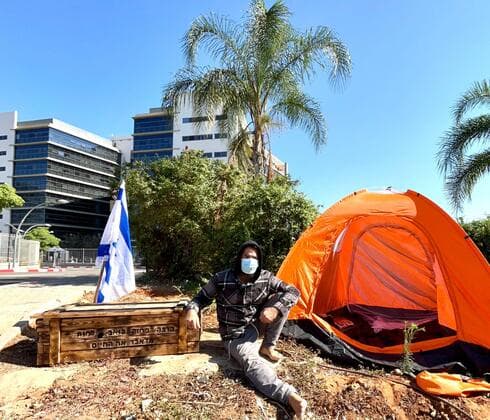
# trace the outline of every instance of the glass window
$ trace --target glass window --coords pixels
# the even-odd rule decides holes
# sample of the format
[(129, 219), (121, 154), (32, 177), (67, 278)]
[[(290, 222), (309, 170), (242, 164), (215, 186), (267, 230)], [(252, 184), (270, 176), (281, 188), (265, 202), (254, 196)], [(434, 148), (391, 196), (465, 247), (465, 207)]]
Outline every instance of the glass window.
[(50, 141), (50, 142), (82, 151), (86, 153), (90, 153), (96, 157), (104, 158), (115, 162), (119, 162), (119, 153), (105, 147), (66, 133), (60, 131), (52, 128), (41, 128), (39, 129), (17, 130), (16, 135), (16, 146), (23, 143), (46, 142)]
[(0, 135), (0, 140), (5, 140), (9, 137), (7, 135)]
[(204, 134), (200, 135), (183, 136), (181, 141), (188, 141), (205, 140), (212, 139), (214, 135), (210, 134)]
[(32, 129), (24, 130), (16, 130), (16, 138), (15, 143), (27, 143), (40, 142), (44, 142), (48, 141), (49, 137), (49, 128), (45, 127), (45, 128)]
[(173, 116), (159, 116), (157, 117), (139, 118), (134, 120), (134, 133), (143, 133), (159, 131), (169, 131), (173, 130)]
[(212, 152), (205, 152), (207, 153), (203, 153), (203, 157), (208, 158), (212, 158), (213, 154)]
[(42, 160), (38, 160), (36, 161), (27, 161), (15, 162), (14, 167), (14, 176), (37, 174), (53, 174), (102, 186), (110, 186), (112, 182), (113, 178), (105, 175), (92, 172), (80, 168), (62, 164), (57, 162)]
[[(186, 117), (182, 119), (183, 124), (184, 123), (203, 122), (208, 121), (212, 121), (212, 117), (211, 120), (206, 116), (197, 116), (195, 117)], [(224, 120), (228, 117), (227, 116), (226, 114), (220, 114), (222, 115), (217, 115), (215, 116), (215, 120)]]
[(19, 192), (23, 191), (40, 190), (51, 190), (57, 192), (96, 198), (109, 196), (110, 192), (106, 188), (93, 186), (88, 185), (69, 180), (62, 180), (45, 176), (40, 176), (36, 177), (28, 177), (14, 178), (13, 185)]
[[(44, 212), (44, 208), (40, 208), (42, 209), (37, 209), (30, 213), (29, 217), (24, 221), (28, 224), (45, 223)], [(17, 226), (29, 210), (30, 209), (22, 209), (20, 210), (11, 210), (11, 223)]]
[(48, 156), (61, 161), (74, 164), (99, 171), (113, 175), (117, 167), (117, 163), (111, 163), (95, 158), (91, 157), (78, 153), (74, 151), (64, 150), (58, 147), (53, 145), (49, 145), (48, 152)]
[(95, 144), (87, 140), (82, 139), (60, 131), (50, 128), (50, 136), (49, 140), (54, 143), (80, 150), (84, 152), (89, 153), (97, 157), (101, 157), (115, 162), (119, 162), (119, 152), (111, 150), (100, 145)]
[(183, 124), (184, 123), (188, 123), (199, 122), (209, 121), (209, 118), (205, 116), (200, 116), (196, 117), (187, 117), (182, 119)]
[(164, 149), (173, 147), (173, 133), (162, 133), (164, 134), (134, 136), (134, 140), (133, 149), (134, 151)]
[(6, 167), (2, 166), (0, 166), (0, 171), (5, 171), (6, 169)]
[(43, 192), (33, 192), (31, 193), (21, 193), (22, 197), (25, 201), (25, 207), (33, 207), (41, 203), (45, 203), (51, 207), (61, 207), (66, 210), (73, 210), (108, 215), (110, 212), (110, 205), (109, 198), (100, 197), (96, 200), (92, 199), (85, 199), (69, 197), (69, 203), (61, 204), (55, 202), (59, 199), (65, 199), (67, 196), (54, 194)]
[(166, 151), (145, 152), (143, 153), (134, 153), (132, 156), (132, 162), (139, 161), (145, 162), (149, 162), (165, 158), (170, 158), (172, 157), (172, 153), (171, 149)]
[(31, 190), (39, 190), (46, 189), (46, 177), (24, 177), (22, 178), (14, 178), (13, 183), (14, 188), (19, 191), (26, 190), (26, 191)]
[(215, 133), (214, 136), (215, 139), (223, 139), (228, 137), (226, 133)]
[(48, 144), (38, 145), (29, 145), (25, 146), (16, 144), (15, 149), (15, 159), (27, 159), (43, 157), (47, 157), (48, 153)]
[(0, 151), (0, 156), (6, 155), (6, 151)]
[(223, 157), (227, 157), (227, 151), (223, 151), (221, 152), (214, 152), (214, 157), (217, 158)]
[(14, 162), (14, 175), (23, 175), (40, 174), (47, 173), (48, 166), (47, 161), (41, 160), (42, 161), (36, 160), (38, 161)]

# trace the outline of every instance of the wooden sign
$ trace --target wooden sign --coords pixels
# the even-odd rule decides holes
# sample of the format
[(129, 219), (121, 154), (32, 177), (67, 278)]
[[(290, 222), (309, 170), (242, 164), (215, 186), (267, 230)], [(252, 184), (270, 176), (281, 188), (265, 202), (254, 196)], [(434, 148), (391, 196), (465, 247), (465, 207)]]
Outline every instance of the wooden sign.
[(187, 330), (184, 307), (187, 302), (166, 301), (149, 303), (69, 305), (45, 312), (37, 316), (36, 327), (38, 338), (37, 366), (53, 365), (61, 363), (110, 358), (142, 357), (152, 355), (180, 354), (199, 351), (200, 330)]

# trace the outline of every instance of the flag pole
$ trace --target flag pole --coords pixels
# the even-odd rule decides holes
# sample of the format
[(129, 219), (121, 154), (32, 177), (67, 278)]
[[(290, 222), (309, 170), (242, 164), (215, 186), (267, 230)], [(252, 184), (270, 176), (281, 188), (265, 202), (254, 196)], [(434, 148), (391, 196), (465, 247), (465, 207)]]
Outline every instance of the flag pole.
[(97, 304), (97, 299), (98, 295), (101, 285), (101, 283), (105, 267), (105, 261), (102, 265), (97, 283), (95, 292), (94, 299), (93, 303)]

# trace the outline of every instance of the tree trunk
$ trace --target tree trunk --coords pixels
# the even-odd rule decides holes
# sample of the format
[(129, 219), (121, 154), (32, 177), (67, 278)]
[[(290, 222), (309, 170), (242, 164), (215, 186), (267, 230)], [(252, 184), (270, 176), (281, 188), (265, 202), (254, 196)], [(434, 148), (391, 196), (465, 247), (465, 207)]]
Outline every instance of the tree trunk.
[(268, 148), (268, 154), (269, 152), (268, 158), (267, 177), (267, 182), (269, 183), (272, 179), (273, 176), (272, 171), (272, 154), (270, 141), (269, 139)]
[(254, 132), (253, 146), (252, 161), (255, 175), (261, 174), (260, 173), (261, 169), (260, 160), (260, 144), (261, 132), (256, 129)]

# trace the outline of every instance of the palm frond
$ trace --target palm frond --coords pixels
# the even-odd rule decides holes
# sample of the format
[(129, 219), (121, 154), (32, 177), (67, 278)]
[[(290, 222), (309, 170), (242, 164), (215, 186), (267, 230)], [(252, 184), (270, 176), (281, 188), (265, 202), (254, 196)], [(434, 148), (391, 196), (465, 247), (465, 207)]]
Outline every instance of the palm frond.
[(211, 14), (208, 16), (201, 16), (195, 19), (187, 32), (182, 39), (182, 49), (188, 66), (192, 67), (195, 63), (198, 48), (202, 45), (213, 58), (220, 60), (224, 63), (232, 64), (238, 62), (242, 65), (246, 64), (246, 60), (244, 56), (243, 41), (243, 28), (240, 26), (224, 17)]
[(276, 103), (271, 109), (271, 115), (275, 118), (279, 118), (283, 117), (294, 127), (299, 127), (306, 131), (310, 136), (313, 144), (316, 150), (326, 143), (327, 133), (327, 129), (325, 120), (321, 111), (320, 106), (314, 99), (301, 92), (290, 92), (283, 100)]
[(179, 70), (175, 76), (173, 81), (164, 86), (162, 94), (162, 107), (169, 108), (173, 108), (179, 105), (179, 101), (183, 104), (190, 99), (189, 93), (193, 92), (195, 81), (198, 76), (194, 70), (185, 68), (180, 70)]
[[(236, 160), (241, 152), (245, 167), (252, 161), (254, 172), (262, 175), (266, 142), (277, 121), (300, 127), (307, 131), (317, 149), (326, 142), (326, 125), (318, 103), (302, 92), (302, 82), (309, 79), (318, 69), (327, 71), (332, 84), (341, 83), (349, 77), (352, 65), (350, 55), (346, 47), (328, 27), (319, 27), (302, 33), (294, 30), (290, 21), (290, 12), (284, 0), (276, 0), (268, 9), (264, 0), (251, 0), (250, 11), (244, 23), (238, 24), (213, 14), (199, 17), (194, 21), (182, 40), (182, 45), (187, 67), (176, 75), (175, 80), (163, 89), (163, 106), (175, 106), (180, 101), (192, 101), (194, 112), (210, 117), (219, 107), (227, 115), (227, 119), (219, 122), (220, 128), (231, 137), (231, 158)], [(198, 51), (202, 48), (219, 63), (219, 69), (197, 68), (195, 64)]]
[(227, 68), (201, 69), (195, 68), (185, 68), (178, 72), (173, 81), (164, 87), (162, 106), (173, 107), (182, 102), (192, 101), (196, 113), (203, 113), (212, 115), (217, 109), (229, 102), (234, 103), (242, 93), (243, 84), (240, 78), (233, 69)]
[(453, 115), (456, 125), (460, 124), (464, 115), (469, 111), (479, 106), (484, 105), (490, 105), (490, 84), (488, 80), (484, 80), (480, 82), (475, 82), (473, 86), (466, 92), (462, 96), (455, 105), (453, 109)]
[(267, 10), (264, 0), (253, 0), (251, 3), (248, 24), (248, 45), (249, 49), (255, 52), (256, 64), (267, 64), (274, 55), (282, 53), (286, 41), (292, 29), (289, 22), (290, 11), (282, 0), (278, 0)]
[(458, 125), (453, 126), (443, 137), (437, 155), (439, 168), (443, 174), (445, 174), (461, 163), (463, 159), (466, 150), (476, 142), (485, 140), (490, 138), (490, 113), (473, 118), (467, 120)]
[(315, 64), (319, 66), (321, 69), (329, 71), (329, 80), (334, 85), (341, 84), (350, 76), (352, 65), (350, 54), (347, 48), (339, 38), (327, 27), (322, 26), (313, 30), (309, 30), (304, 34), (296, 34), (292, 41), (290, 49), (283, 55), (279, 63), (271, 75), (271, 80), (274, 82), (282, 77), (285, 72), (289, 72), (299, 79), (303, 81), (310, 78), (315, 72)]
[(471, 198), (472, 191), (478, 180), (490, 172), (490, 148), (482, 152), (472, 155), (464, 159), (458, 166), (454, 167), (451, 173), (447, 178), (446, 187), (446, 191), (453, 207), (457, 210), (461, 210), (461, 206), (464, 201)]
[(253, 168), (252, 159), (251, 161), (252, 153), (252, 144), (250, 132), (248, 131), (249, 125), (241, 128), (234, 137), (230, 139), (229, 144), (229, 161), (232, 165), (236, 165), (240, 169), (245, 172), (251, 172)]

